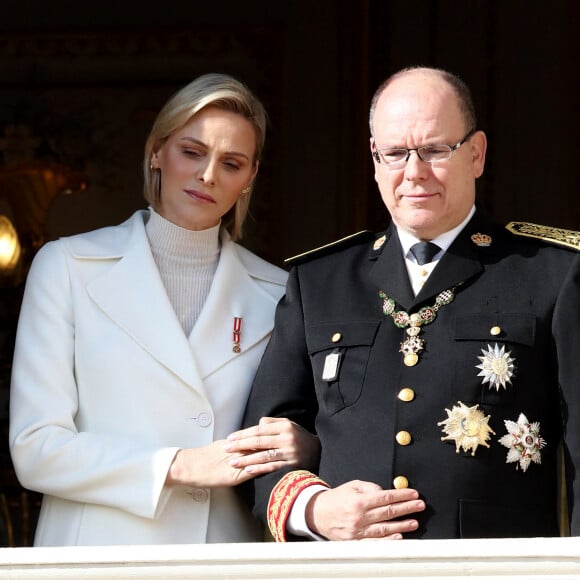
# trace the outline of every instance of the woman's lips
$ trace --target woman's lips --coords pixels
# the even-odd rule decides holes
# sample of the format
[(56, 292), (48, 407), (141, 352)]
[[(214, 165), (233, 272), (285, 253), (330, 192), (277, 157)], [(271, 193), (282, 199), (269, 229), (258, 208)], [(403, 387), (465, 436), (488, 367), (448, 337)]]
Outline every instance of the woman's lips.
[(185, 192), (188, 196), (198, 200), (210, 203), (216, 203), (215, 199), (211, 196), (207, 194), (201, 192), (197, 190), (184, 190)]

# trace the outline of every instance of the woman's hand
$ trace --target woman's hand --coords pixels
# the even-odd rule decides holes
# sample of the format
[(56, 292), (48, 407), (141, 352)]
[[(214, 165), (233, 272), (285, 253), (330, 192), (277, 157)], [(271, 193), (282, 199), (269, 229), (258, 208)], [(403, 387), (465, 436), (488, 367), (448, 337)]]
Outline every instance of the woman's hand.
[(275, 471), (284, 466), (292, 466), (312, 470), (317, 467), (320, 454), (320, 444), (318, 438), (299, 425), (285, 418), (262, 417), (257, 425), (235, 432), (228, 436), (227, 451), (238, 454), (229, 461), (233, 465), (255, 476)]
[(228, 452), (225, 448), (228, 442), (224, 440), (218, 440), (207, 446), (203, 447), (179, 450), (175, 456), (166, 478), (166, 485), (178, 485), (192, 487), (228, 487), (236, 485), (252, 478), (255, 474), (248, 472), (232, 463), (239, 454)]
[(206, 447), (183, 449), (177, 452), (166, 477), (166, 484), (196, 487), (224, 487), (235, 486), (256, 476), (274, 471), (284, 466), (297, 466), (307, 469), (315, 469), (319, 459), (320, 447), (318, 438), (300, 426), (284, 418), (262, 418), (258, 425), (232, 433), (227, 440), (219, 440)]

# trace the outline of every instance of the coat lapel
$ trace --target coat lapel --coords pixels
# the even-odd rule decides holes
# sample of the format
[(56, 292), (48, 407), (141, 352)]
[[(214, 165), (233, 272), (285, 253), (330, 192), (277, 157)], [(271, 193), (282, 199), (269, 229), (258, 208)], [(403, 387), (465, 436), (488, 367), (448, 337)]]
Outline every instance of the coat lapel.
[[(203, 384), (195, 365), (190, 346), (169, 300), (152, 255), (145, 231), (142, 214), (137, 215), (119, 228), (128, 227), (126, 242), (118, 249), (119, 255), (115, 264), (88, 284), (87, 290), (92, 299), (109, 318), (155, 359), (188, 384), (199, 391), (204, 392)], [(95, 256), (77, 256), (82, 259), (112, 259)]]
[(395, 300), (397, 304), (406, 309), (410, 307), (414, 300), (414, 294), (410, 283), (408, 274), (404, 260), (402, 248), (395, 229), (392, 225), (386, 233), (387, 239), (380, 254), (371, 270), (370, 274), (377, 287)]
[[(191, 346), (201, 377), (204, 378), (233, 359), (242, 356), (272, 331), (274, 315), (277, 299), (268, 293), (248, 271), (240, 259), (235, 242), (234, 244), (225, 232), (222, 236), (222, 247), (218, 267), (207, 300), (189, 339)], [(242, 351), (238, 354), (233, 352), (233, 331), (234, 317), (242, 318), (240, 347)]]
[(459, 234), (440, 261), (417, 296), (414, 297), (405, 263), (400, 242), (395, 229), (391, 224), (386, 234), (387, 240), (371, 271), (371, 276), (377, 286), (396, 301), (397, 305), (408, 311), (413, 309), (423, 302), (431, 300), (438, 294), (444, 290), (449, 289), (479, 274), (482, 270), (480, 259), (480, 250), (470, 237), (475, 233), (490, 233), (492, 228), (491, 223), (479, 209), (468, 224)]
[(481, 272), (483, 268), (481, 264), (477, 245), (471, 239), (472, 234), (480, 230), (489, 231), (489, 225), (482, 216), (480, 212), (476, 212), (472, 219), (458, 235), (429, 277), (426, 283), (417, 296), (413, 305), (429, 300), (444, 290), (449, 289), (468, 280)]

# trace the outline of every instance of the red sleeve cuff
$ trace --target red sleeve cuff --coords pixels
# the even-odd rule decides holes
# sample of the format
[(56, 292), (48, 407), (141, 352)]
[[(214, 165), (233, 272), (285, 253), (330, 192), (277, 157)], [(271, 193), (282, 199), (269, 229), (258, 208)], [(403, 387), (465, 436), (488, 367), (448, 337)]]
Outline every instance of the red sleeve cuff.
[(315, 475), (308, 471), (304, 470), (297, 470), (286, 474), (276, 485), (271, 493), (268, 504), (268, 526), (274, 538), (277, 542), (286, 542), (286, 523), (294, 503), (297, 498), (303, 490), (313, 485), (317, 484), (329, 487), (325, 482)]

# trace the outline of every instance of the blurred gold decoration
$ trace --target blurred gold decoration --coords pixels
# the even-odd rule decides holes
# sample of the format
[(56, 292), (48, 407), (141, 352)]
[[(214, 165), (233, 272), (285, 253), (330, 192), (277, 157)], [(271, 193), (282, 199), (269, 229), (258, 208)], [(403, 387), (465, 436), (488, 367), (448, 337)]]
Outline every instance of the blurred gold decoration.
[(16, 230), (24, 256), (24, 261), (29, 262), (35, 252), (46, 240), (46, 229), (49, 211), (53, 201), (60, 195), (85, 190), (87, 186), (86, 178), (82, 173), (72, 170), (64, 164), (53, 161), (44, 161), (37, 158), (37, 152), (42, 143), (42, 139), (34, 135), (28, 126), (12, 124), (5, 127), (4, 136), (0, 138), (0, 148), (4, 162), (0, 169), (0, 197), (8, 204), (13, 225)]
[(45, 241), (48, 213), (52, 203), (59, 195), (71, 193), (75, 191), (85, 191), (87, 187), (87, 180), (82, 173), (74, 171), (59, 163), (46, 163), (38, 161), (0, 167), (0, 196), (6, 200), (11, 208), (13, 221), (22, 243), (31, 245), (32, 250), (36, 251)]
[(0, 215), (0, 270), (10, 272), (16, 267), (19, 261), (21, 253), (21, 248), (17, 233), (12, 223), (9, 218), (3, 215)]

